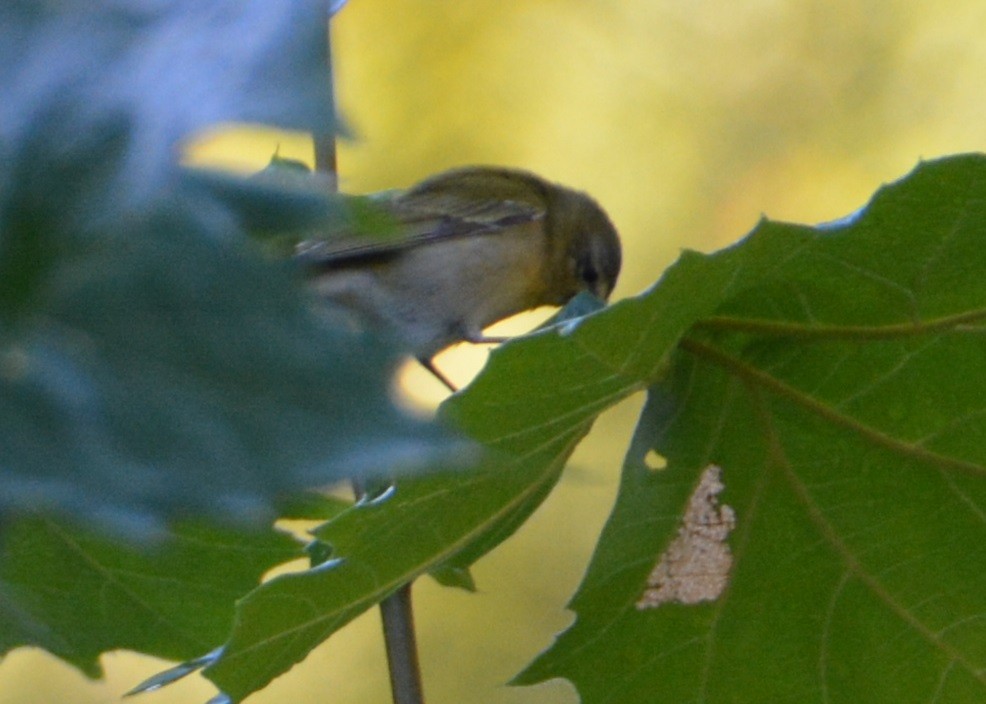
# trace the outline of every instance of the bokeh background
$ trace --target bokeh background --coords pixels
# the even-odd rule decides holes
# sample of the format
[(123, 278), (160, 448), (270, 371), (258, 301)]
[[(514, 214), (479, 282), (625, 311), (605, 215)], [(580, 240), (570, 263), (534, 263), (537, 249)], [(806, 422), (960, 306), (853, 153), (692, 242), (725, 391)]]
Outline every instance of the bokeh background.
[[(986, 3), (976, 0), (918, 3), (901, 0), (732, 0), (353, 0), (334, 22), (333, 37), (340, 108), (353, 134), (339, 154), (343, 190), (361, 192), (404, 186), (445, 167), (477, 163), (516, 165), (590, 192), (606, 207), (624, 237), (625, 269), (614, 298), (635, 295), (655, 281), (683, 247), (710, 252), (740, 239), (762, 216), (809, 223), (835, 219), (863, 205), (877, 187), (908, 172), (919, 159), (986, 148), (986, 42)], [(572, 620), (564, 606), (578, 584), (616, 491), (620, 464), (641, 398), (606, 413), (574, 458), (558, 489), (519, 533), (476, 566), (479, 594), (443, 589), (424, 578), (415, 589), (426, 691), (432, 704), (573, 704), (578, 698), (565, 682), (518, 690), (503, 685)], [(344, 630), (252, 701), (349, 704), (390, 701), (378, 617), (373, 611)], [(94, 683), (39, 652), (22, 649), (0, 665), (0, 704), (117, 702), (124, 691), (166, 664), (124, 652), (104, 657), (107, 680)], [(311, 162), (312, 146), (306, 135), (226, 128), (190, 144), (189, 160), (248, 171), (263, 167), (273, 152)], [(484, 362), (484, 349), (454, 349), (437, 360), (450, 377), (464, 384)], [(207, 682), (193, 678), (142, 699), (150, 704), (205, 701), (214, 693)], [(441, 399), (442, 388), (414, 368), (402, 377), (408, 398), (426, 410)], [(528, 318), (507, 325), (515, 333), (535, 324)]]

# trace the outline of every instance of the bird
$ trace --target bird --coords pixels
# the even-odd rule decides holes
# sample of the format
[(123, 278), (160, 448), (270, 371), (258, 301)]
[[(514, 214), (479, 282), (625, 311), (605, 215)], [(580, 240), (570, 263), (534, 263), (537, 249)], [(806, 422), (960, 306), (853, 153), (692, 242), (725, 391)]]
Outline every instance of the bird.
[(483, 331), (495, 322), (539, 306), (562, 306), (583, 290), (606, 302), (612, 292), (621, 269), (622, 253), (619, 234), (604, 210), (587, 194), (549, 181), (526, 170), (491, 166), (467, 166), (444, 171), (402, 191), (389, 191), (372, 199), (394, 224), (396, 232), (387, 239), (345, 232), (323, 232), (297, 243), (293, 257), (303, 267), (316, 296), (350, 312), (365, 324), (387, 332), (453, 391), (455, 387), (434, 366), (431, 358), (444, 349), (459, 342), (499, 343), (505, 338), (487, 337)]

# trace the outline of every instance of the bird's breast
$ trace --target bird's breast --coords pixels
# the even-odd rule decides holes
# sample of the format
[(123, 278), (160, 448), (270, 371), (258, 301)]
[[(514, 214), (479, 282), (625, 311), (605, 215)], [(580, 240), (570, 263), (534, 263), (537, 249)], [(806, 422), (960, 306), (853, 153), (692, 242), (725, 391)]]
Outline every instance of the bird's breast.
[(442, 240), (406, 250), (396, 257), (366, 267), (322, 275), (315, 288), (323, 296), (364, 316), (369, 321), (389, 327), (418, 356), (429, 357), (445, 347), (481, 333), (483, 329), (500, 320), (546, 303), (543, 271), (544, 239), (539, 223), (527, 223), (498, 232)]

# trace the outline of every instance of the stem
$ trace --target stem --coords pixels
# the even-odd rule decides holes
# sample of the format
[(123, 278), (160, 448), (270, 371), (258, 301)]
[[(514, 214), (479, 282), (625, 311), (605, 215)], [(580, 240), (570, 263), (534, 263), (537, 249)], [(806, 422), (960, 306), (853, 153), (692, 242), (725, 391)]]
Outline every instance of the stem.
[[(379, 606), (381, 614), (392, 694), (393, 704), (424, 704), (424, 699), (414, 624), (413, 609), (411, 598), (411, 582), (404, 585), (381, 602)], [(366, 488), (360, 480), (352, 480), (352, 486), (356, 500), (361, 500), (367, 493)]]
[(336, 110), (335, 105), (335, 90), (333, 72), (330, 23), (327, 19), (326, 46), (326, 67), (329, 84), (330, 113), (333, 117), (333, 124), (326, 130), (313, 134), (314, 144), (315, 170), (330, 177), (330, 192), (338, 192), (338, 174), (337, 151), (335, 135)]
[(407, 583), (379, 604), (384, 631), (393, 699), (394, 704), (424, 704), (424, 698), (416, 642), (411, 595), (411, 584)]
[[(394, 704), (424, 704), (424, 700), (416, 642), (411, 597), (411, 583), (404, 585), (380, 603), (380, 607)], [(334, 123), (329, 129), (314, 134), (315, 170), (329, 176), (331, 192), (338, 192), (338, 167)], [(335, 117), (335, 94), (333, 78), (330, 22), (327, 24), (327, 50), (326, 55), (328, 79), (330, 83), (331, 113)], [(359, 480), (353, 480), (352, 485), (356, 500), (362, 498), (367, 491)], [(331, 0), (326, 5), (327, 12), (331, 4)]]

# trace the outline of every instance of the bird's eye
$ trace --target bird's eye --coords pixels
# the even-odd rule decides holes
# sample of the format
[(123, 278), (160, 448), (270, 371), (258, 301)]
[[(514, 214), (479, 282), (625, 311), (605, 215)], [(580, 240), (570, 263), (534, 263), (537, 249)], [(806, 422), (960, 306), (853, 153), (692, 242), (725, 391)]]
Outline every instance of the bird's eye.
[(590, 286), (594, 286), (599, 281), (599, 275), (597, 270), (591, 262), (584, 261), (580, 262), (579, 271), (580, 279)]

